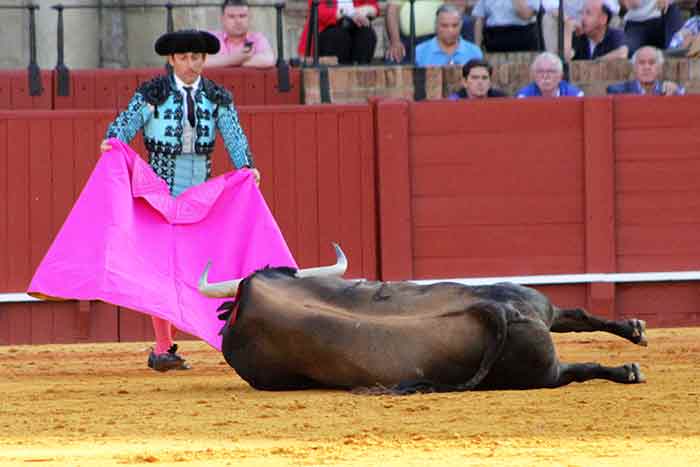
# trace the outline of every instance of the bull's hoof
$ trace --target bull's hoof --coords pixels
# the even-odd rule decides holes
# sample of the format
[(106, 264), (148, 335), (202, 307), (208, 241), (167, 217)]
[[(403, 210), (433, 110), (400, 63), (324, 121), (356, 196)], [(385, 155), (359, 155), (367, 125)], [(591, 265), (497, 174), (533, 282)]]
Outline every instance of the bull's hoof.
[(627, 379), (626, 383), (631, 384), (645, 383), (646, 379), (637, 363), (633, 363), (629, 364), (625, 364), (624, 366), (628, 372)]
[(641, 346), (647, 346), (648, 344), (646, 333), (646, 323), (644, 320), (634, 319), (630, 319), (629, 322), (633, 329), (632, 336), (632, 342)]

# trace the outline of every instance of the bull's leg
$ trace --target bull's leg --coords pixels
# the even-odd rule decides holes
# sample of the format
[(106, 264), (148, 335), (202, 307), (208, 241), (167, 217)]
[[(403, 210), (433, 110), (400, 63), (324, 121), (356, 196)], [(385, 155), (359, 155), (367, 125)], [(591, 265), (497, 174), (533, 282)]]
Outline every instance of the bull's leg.
[(624, 384), (633, 384), (645, 382), (645, 378), (640, 369), (637, 363), (626, 364), (618, 367), (608, 367), (595, 363), (587, 363), (567, 364), (561, 363), (559, 368), (558, 377), (548, 385), (548, 387), (555, 388), (567, 385), (572, 382), (582, 382), (594, 379), (603, 379)]
[(638, 345), (647, 346), (647, 341), (645, 331), (646, 326), (645, 321), (636, 319), (621, 320), (617, 321), (612, 320), (602, 319), (590, 314), (583, 309), (578, 308), (574, 309), (560, 309), (556, 310), (550, 330), (553, 332), (565, 333), (563, 332), (589, 332), (602, 331), (611, 333), (626, 339)]

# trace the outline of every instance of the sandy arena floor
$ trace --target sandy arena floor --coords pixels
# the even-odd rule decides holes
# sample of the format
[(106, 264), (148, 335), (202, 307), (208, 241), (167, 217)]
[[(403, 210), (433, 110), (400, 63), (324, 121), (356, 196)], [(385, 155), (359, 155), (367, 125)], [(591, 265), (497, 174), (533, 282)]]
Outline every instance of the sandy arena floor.
[(700, 328), (649, 330), (649, 348), (642, 348), (607, 334), (555, 335), (562, 361), (597, 361), (611, 365), (639, 361), (649, 382), (629, 387), (599, 380), (554, 390), (455, 393), (400, 397), (355, 395), (337, 391), (319, 391), (272, 393), (255, 391), (235, 375), (218, 353), (199, 342), (181, 342), (183, 353), (195, 367), (193, 371), (158, 374), (146, 368), (146, 343), (0, 347), (0, 466), (39, 465), (99, 466), (153, 464), (167, 465), (298, 466), (521, 466), (700, 466)]

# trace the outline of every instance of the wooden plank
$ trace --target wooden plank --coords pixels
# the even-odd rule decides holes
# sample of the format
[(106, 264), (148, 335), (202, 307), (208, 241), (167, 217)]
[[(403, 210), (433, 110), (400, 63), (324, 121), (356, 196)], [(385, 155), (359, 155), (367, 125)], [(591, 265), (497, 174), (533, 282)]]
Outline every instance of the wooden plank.
[(96, 342), (117, 342), (119, 339), (118, 327), (119, 329), (119, 318), (118, 307), (102, 302), (91, 302), (90, 321), (90, 340)]
[(459, 102), (447, 101), (437, 101), (414, 103), (412, 107), (412, 121), (410, 131), (412, 135), (433, 135), (489, 133), (500, 138), (506, 135), (505, 129), (517, 129), (521, 132), (543, 133), (544, 129), (542, 122), (547, 121), (546, 129), (548, 136), (575, 128), (581, 128), (583, 100), (577, 99), (527, 99), (516, 101), (501, 99), (483, 102), (473, 102), (468, 105)]
[(115, 76), (111, 70), (94, 70), (95, 74), (95, 109), (110, 109), (119, 110), (117, 90)]
[(77, 119), (73, 121), (74, 129), (74, 136), (71, 144), (73, 154), (72, 199), (73, 204), (82, 190), (92, 171), (99, 156), (99, 143), (102, 139), (103, 134), (97, 134), (94, 119)]
[(413, 262), (411, 196), (411, 191), (409, 124), (409, 104), (401, 101), (381, 101), (375, 104), (377, 173), (376, 171), (378, 201), (380, 260), (380, 278), (384, 280), (399, 280), (413, 277)]
[(137, 75), (134, 73), (121, 72), (115, 77), (116, 83), (115, 91), (117, 98), (117, 109), (120, 111), (124, 110), (133, 96), (138, 84)]
[(563, 161), (581, 161), (583, 154), (583, 136), (580, 127), (573, 127), (553, 133), (543, 128), (539, 131), (522, 131), (516, 128), (509, 129), (507, 133), (494, 134), (489, 132), (474, 134), (456, 133), (436, 135), (417, 135), (412, 138), (413, 150), (412, 164), (416, 167), (430, 166), (439, 164), (452, 166), (457, 165), (472, 166), (482, 164), (493, 165), (502, 169), (504, 175), (510, 171), (517, 170), (512, 166), (524, 167), (534, 164), (543, 167)]
[(10, 304), (4, 304), (3, 307), (6, 310), (8, 323), (9, 345), (18, 345), (31, 344), (31, 305), (23, 303), (12, 303)]
[(697, 181), (700, 176), (700, 159), (694, 160), (665, 160), (643, 161), (618, 161), (616, 171), (616, 192), (644, 191), (648, 193), (657, 192), (680, 191), (691, 192), (697, 189)]
[(74, 159), (76, 152), (75, 142), (79, 139), (90, 137), (85, 134), (75, 135), (73, 129), (74, 119), (52, 120), (51, 131), (51, 140), (53, 153), (51, 163), (51, 175), (52, 185), (51, 189), (50, 238), (54, 238), (63, 224), (75, 201), (74, 186), (75, 163)]
[(619, 225), (617, 235), (619, 245), (618, 250), (618, 256), (633, 255), (674, 255), (692, 257), (700, 260), (700, 244), (697, 238), (698, 224), (676, 224), (674, 225)]
[(11, 109), (11, 97), (12, 92), (10, 75), (6, 72), (2, 71), (0, 74), (0, 110), (7, 110)]
[(675, 254), (627, 254), (623, 255), (618, 255), (617, 259), (618, 271), (623, 272), (678, 271), (690, 271), (697, 270), (700, 257), (696, 254), (687, 256)]
[(28, 284), (33, 272), (39, 264), (49, 247), (53, 238), (52, 233), (53, 200), (52, 169), (51, 121), (47, 119), (31, 120), (30, 126), (29, 169), (30, 178), (27, 187), (29, 199), (29, 235), (26, 240), (29, 244), (29, 274), (24, 278)]
[(10, 323), (9, 308), (8, 304), (0, 304), (0, 345), (10, 345)]
[(587, 289), (586, 284), (568, 284), (564, 285), (543, 285), (531, 286), (535, 289), (546, 295), (549, 298), (550, 302), (561, 308), (570, 308), (581, 307), (586, 303), (587, 293)]
[(30, 146), (29, 142), (30, 138), (29, 122), (25, 120), (14, 119), (7, 122), (7, 133), (13, 137), (8, 138), (8, 154), (13, 156), (8, 158), (7, 169), (8, 176), (7, 191), (13, 195), (8, 199), (7, 218), (13, 220), (7, 230), (8, 252), (7, 261), (8, 281), (7, 288), (13, 291), (22, 291), (28, 283), (31, 273), (29, 263), (31, 257), (30, 230), (29, 215), (30, 211), (29, 190), (30, 181), (29, 162)]
[(78, 335), (80, 324), (78, 318), (79, 301), (69, 301), (65, 302), (54, 302), (52, 307), (54, 314), (53, 316), (54, 320), (52, 343), (68, 344), (71, 343), (85, 342), (85, 340), (78, 339)]
[[(10, 177), (8, 164), (11, 157), (16, 157), (16, 154), (11, 154), (10, 149), (10, 144), (8, 138), (8, 121), (0, 118), (0, 213), (9, 213), (10, 194), (9, 189), (9, 177)], [(9, 271), (8, 256), (9, 244), (8, 231), (11, 224), (9, 215), (4, 215), (0, 214), (0, 292), (10, 292), (9, 285)], [(2, 78), (0, 74), (0, 87)]]
[[(10, 72), (11, 100), (10, 108), (16, 110), (27, 110), (33, 108), (33, 103), (32, 96), (29, 95), (29, 87), (26, 73), (23, 73), (21, 77), (19, 72)], [(47, 87), (45, 82), (43, 83), (44, 89), (44, 93), (51, 92), (52, 87)]]
[(294, 125), (295, 136), (294, 141), (294, 159), (296, 175), (294, 181), (296, 188), (296, 206), (297, 210), (296, 227), (296, 235), (300, 241), (295, 254), (295, 259), (300, 267), (314, 267), (320, 265), (320, 255), (319, 250), (324, 246), (319, 244), (318, 177), (318, 157), (316, 116), (311, 113), (302, 113), (295, 118)]
[(700, 125), (700, 95), (672, 96), (628, 96), (614, 96), (614, 114), (615, 128), (621, 129), (636, 128), (645, 128), (682, 127), (699, 129)]
[(419, 227), (414, 229), (414, 254), (415, 258), (430, 257), (440, 257), (445, 258), (458, 257), (467, 258), (478, 257), (514, 258), (525, 258), (537, 256), (582, 256), (584, 251), (583, 224), (552, 224), (546, 225), (479, 226), (452, 226), (448, 228), (428, 227)]
[(359, 141), (359, 157), (361, 161), (361, 178), (359, 182), (359, 190), (361, 197), (360, 209), (361, 213), (362, 263), (362, 276), (373, 281), (378, 277), (378, 259), (377, 231), (378, 225), (375, 169), (376, 165), (375, 140), (374, 126), (375, 118), (375, 106), (369, 106), (368, 111), (361, 114)]
[(596, 272), (614, 272), (616, 267), (615, 262), (615, 156), (613, 150), (612, 99), (592, 99), (584, 102), (584, 119), (583, 126), (585, 130), (584, 149), (585, 173), (583, 177), (585, 181), (584, 195), (585, 203), (585, 248), (587, 271)]
[[(582, 255), (559, 255), (555, 256), (537, 255), (514, 257), (484, 256), (476, 255), (472, 257), (421, 257), (415, 258), (413, 263), (414, 273), (414, 278), (419, 279), (453, 278), (466, 277), (488, 277), (495, 276), (557, 274), (566, 274), (574, 272), (583, 272), (585, 267)], [(585, 303), (584, 299), (581, 303)]]
[(119, 307), (118, 317), (119, 341), (122, 342), (145, 341), (152, 341), (154, 338), (153, 334), (152, 321), (150, 316), (124, 307)]
[(287, 92), (281, 92), (279, 88), (278, 73), (276, 68), (266, 70), (265, 76), (265, 105), (269, 106), (274, 105), (297, 105), (301, 104), (301, 71), (297, 68), (289, 68), (290, 90)]
[[(359, 117), (358, 112), (343, 112), (338, 114), (339, 120), (338, 175), (339, 184), (337, 188), (340, 196), (340, 218), (337, 233), (338, 237), (350, 259), (346, 277), (363, 277), (362, 260), (362, 198), (361, 194), (362, 170), (362, 160), (358, 153), (360, 136)], [(326, 247), (330, 250), (330, 246)]]
[(472, 165), (439, 165), (415, 167), (412, 176), (412, 188), (414, 196), (437, 196), (460, 195), (464, 196), (494, 194), (492, 195), (503, 195), (506, 186), (509, 194), (541, 194), (557, 195), (575, 193), (583, 193), (583, 163), (581, 158), (577, 161), (565, 159), (550, 163), (541, 163), (525, 164), (513, 163), (508, 167), (488, 164), (486, 159)]
[(274, 131), (274, 120), (272, 112), (256, 111), (241, 112), (242, 125), (248, 137), (255, 164), (261, 174), (261, 181), (260, 188), (267, 203), (274, 215), (277, 215), (278, 211), (276, 204), (275, 191), (275, 185), (277, 169), (275, 165), (275, 158), (274, 154), (275, 148), (274, 140), (272, 136)]
[(617, 222), (621, 225), (651, 225), (686, 224), (691, 223), (700, 225), (700, 190), (695, 191), (645, 192), (625, 192), (617, 196)]
[(641, 317), (648, 320), (648, 326), (691, 326), (700, 325), (700, 296), (697, 283), (654, 283), (652, 284), (636, 284), (632, 285), (622, 284), (618, 286), (617, 302), (621, 312), (622, 317)]
[(413, 225), (419, 227), (438, 227), (488, 225), (524, 225), (584, 223), (583, 198), (580, 194), (565, 194), (554, 196), (547, 194), (504, 194), (502, 195), (488, 195), (415, 197), (413, 203)]
[(54, 308), (53, 303), (33, 303), (29, 305), (29, 311), (31, 335), (31, 343), (35, 345), (40, 344), (45, 344), (54, 343)]
[(652, 160), (691, 159), (698, 159), (697, 148), (700, 144), (700, 128), (666, 128), (622, 129), (615, 129), (615, 152), (617, 161)]
[(297, 202), (296, 185), (301, 182), (303, 175), (298, 173), (295, 161), (295, 154), (290, 152), (295, 146), (295, 134), (294, 115), (285, 113), (277, 114), (265, 114), (272, 119), (273, 127), (270, 137), (273, 141), (274, 167), (274, 195), (275, 217), (287, 243), (295, 257), (300, 248), (297, 227)]
[(96, 102), (97, 94), (94, 70), (84, 70), (80, 73), (73, 73), (71, 77), (73, 82), (73, 90), (75, 94), (74, 99), (74, 108), (79, 109), (97, 109)]
[(317, 108), (318, 141), (317, 145), (318, 177), (319, 252), (319, 260), (321, 264), (333, 264), (335, 260), (335, 254), (330, 246), (332, 242), (337, 241), (340, 233), (341, 217), (342, 213), (340, 192), (339, 188), (341, 181), (339, 156), (340, 134), (338, 111)]
[(49, 70), (41, 71), (41, 75), (43, 90), (42, 94), (38, 96), (30, 96), (29, 89), (29, 85), (27, 72), (23, 70), (21, 71), (14, 71), (10, 72), (11, 90), (11, 101), (10, 108), (16, 110), (43, 109), (48, 110), (53, 108), (53, 94), (51, 90), (53, 89), (53, 71)]

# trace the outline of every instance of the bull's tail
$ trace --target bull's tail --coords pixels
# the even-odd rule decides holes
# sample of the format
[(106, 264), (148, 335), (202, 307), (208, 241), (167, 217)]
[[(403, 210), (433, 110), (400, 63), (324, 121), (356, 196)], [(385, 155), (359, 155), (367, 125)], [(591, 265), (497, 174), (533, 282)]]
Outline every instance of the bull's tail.
[(492, 334), (493, 338), (487, 341), (486, 348), (478, 369), (472, 377), (464, 383), (455, 385), (442, 384), (427, 380), (416, 380), (403, 382), (390, 388), (375, 388), (367, 390), (366, 394), (386, 394), (405, 395), (417, 393), (448, 392), (455, 392), (473, 390), (481, 383), (488, 374), (490, 370), (502, 353), (507, 341), (508, 322), (519, 313), (508, 305), (492, 301), (480, 301), (470, 306), (465, 312), (478, 314)]
[(501, 355), (506, 344), (509, 318), (513, 313), (517, 313), (511, 306), (506, 304), (492, 301), (486, 302), (479, 302), (473, 305), (474, 311), (476, 311), (493, 333), (493, 339), (487, 342), (486, 348), (479, 368), (469, 381), (456, 386), (458, 391), (474, 390), (481, 383), (488, 374), (493, 365)]

